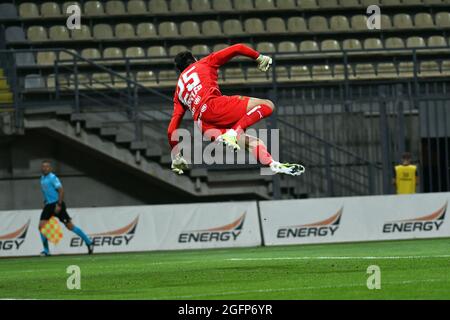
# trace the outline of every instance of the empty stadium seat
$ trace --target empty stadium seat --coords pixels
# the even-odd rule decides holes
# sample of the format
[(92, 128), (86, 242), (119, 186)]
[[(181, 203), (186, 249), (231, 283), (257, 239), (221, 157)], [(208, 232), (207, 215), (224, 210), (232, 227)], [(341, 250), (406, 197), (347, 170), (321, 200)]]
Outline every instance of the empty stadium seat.
[(17, 66), (32, 66), (36, 64), (36, 62), (34, 56), (31, 52), (20, 52), (14, 54), (15, 60)]
[(173, 22), (163, 22), (159, 24), (159, 35), (163, 37), (178, 37), (179, 35), (177, 27), (175, 23)]
[(16, 42), (21, 42), (26, 41), (26, 38), (25, 33), (22, 27), (15, 26), (11, 26), (7, 28), (5, 32), (5, 39), (7, 43)]
[(356, 79), (367, 79), (374, 78), (375, 76), (375, 69), (372, 63), (357, 63), (355, 67), (355, 75)]
[(215, 52), (219, 51), (228, 47), (228, 44), (220, 43), (221, 44), (217, 44), (213, 46), (213, 52)]
[(55, 53), (56, 52), (48, 51), (44, 51), (42, 52), (37, 52), (36, 56), (36, 60), (38, 65), (54, 65), (54, 63), (57, 57)]
[(68, 29), (64, 26), (53, 26), (48, 29), (49, 38), (50, 40), (57, 41), (65, 41), (70, 40), (70, 34)]
[(394, 78), (398, 76), (397, 71), (395, 66), (394, 63), (390, 62), (387, 63), (383, 62), (384, 63), (379, 63), (377, 66), (377, 77), (384, 78)]
[[(152, 14), (159, 13), (168, 13), (169, 11), (169, 9), (166, 1), (164, 0), (150, 0), (148, 4), (149, 13), (154, 13)], [(173, 0), (171, 3), (171, 10), (175, 12), (174, 8), (172, 5)]]
[(414, 25), (418, 28), (433, 28), (434, 26), (434, 24), (432, 16), (428, 13), (419, 13), (415, 15), (414, 20)]
[(254, 10), (253, 3), (253, 1), (251, 0), (234, 0), (234, 8), (239, 11), (243, 11)]
[(46, 84), (42, 76), (38, 74), (29, 74), (25, 76), (24, 83), (24, 88), (28, 90), (33, 89), (44, 89), (46, 86)]
[(332, 16), (330, 20), (330, 29), (333, 31), (348, 31), (350, 30), (350, 26), (348, 20), (345, 16)]
[(450, 75), (450, 60), (443, 60), (441, 66), (441, 70), (443, 75), (448, 75), (446, 76)]
[(191, 4), (192, 6), (192, 10), (195, 12), (207, 12), (211, 10), (210, 0), (192, 0)]
[(40, 15), (43, 17), (59, 17), (62, 15), (61, 10), (59, 6), (56, 2), (45, 2), (41, 5), (40, 10)]
[[(123, 53), (121, 49), (116, 47), (109, 47), (103, 50), (103, 58), (106, 59), (116, 59), (123, 58)], [(122, 61), (115, 60), (111, 60), (107, 62), (110, 63), (121, 63)]]
[(423, 0), (403, 0), (403, 4), (406, 5), (421, 5)]
[(326, 39), (328, 40), (323, 40), (320, 47), (321, 51), (340, 51), (341, 49), (339, 42), (333, 39)]
[(120, 23), (115, 26), (115, 34), (116, 38), (121, 39), (131, 39), (135, 37), (135, 31), (133, 25), (132, 25), (128, 23)]
[(202, 34), (206, 36), (212, 36), (221, 35), (222, 33), (221, 28), (218, 22), (213, 20), (207, 20), (202, 22)]
[(440, 75), (440, 71), (439, 64), (436, 62), (438, 61), (421, 61), (419, 67), (419, 76), (430, 77), (434, 76), (438, 76)]
[(285, 23), (283, 19), (278, 17), (271, 17), (266, 20), (266, 27), (268, 32), (271, 33), (282, 33), (286, 32), (286, 27)]
[(242, 68), (227, 68), (226, 70), (225, 68), (224, 77), (225, 83), (242, 83), (245, 79), (244, 74)]
[(178, 77), (177, 73), (173, 70), (163, 70), (159, 72), (158, 77), (159, 83), (160, 85), (169, 86), (171, 87), (176, 85), (176, 80), (177, 82)]
[(363, 15), (353, 15), (351, 19), (351, 25), (353, 30), (367, 30), (367, 16)]
[(312, 76), (313, 80), (320, 81), (327, 80), (331, 80), (332, 78), (332, 71), (329, 65), (314, 65), (312, 68)]
[(96, 48), (86, 48), (81, 51), (81, 56), (86, 59), (101, 59), (101, 55), (100, 51)]
[(425, 5), (430, 5), (441, 4), (445, 3), (445, 0), (423, 0)]
[(35, 3), (27, 2), (26, 2), (19, 5), (19, 14), (21, 18), (37, 18), (40, 16), (38, 7), (37, 6)]
[(401, 5), (401, 0), (381, 0), (381, 5), (390, 6), (397, 6)]
[(276, 66), (275, 71), (276, 76), (276, 80), (282, 82), (288, 81), (290, 80), (289, 75), (289, 71), (287, 67), (285, 66)]
[[(66, 49), (66, 51), (60, 51), (59, 56), (59, 60), (66, 61), (62, 64), (72, 64), (74, 59), (74, 54), (77, 54), (79, 53), (76, 50), (72, 49)], [(72, 53), (74, 53), (73, 54), (69, 54)]]
[(381, 29), (384, 30), (388, 30), (393, 29), (393, 25), (390, 16), (383, 14), (382, 13), (380, 17), (380, 21)]
[(92, 87), (96, 89), (104, 89), (111, 88), (113, 85), (111, 74), (109, 73), (103, 72), (105, 73), (94, 73), (91, 75), (91, 79)]
[(413, 62), (400, 62), (398, 65), (398, 72), (399, 76), (404, 77), (412, 77), (414, 74), (414, 66)]
[(340, 6), (345, 7), (359, 7), (362, 5), (359, 2), (359, 0), (340, 0)]
[(272, 73), (266, 72), (260, 72), (258, 69), (254, 68), (249, 68), (246, 70), (247, 74), (247, 82), (256, 83), (263, 83), (268, 81)]
[(368, 7), (371, 5), (379, 5), (381, 4), (381, 0), (361, 0), (361, 4), (362, 6), (367, 8)]
[(167, 56), (167, 52), (165, 48), (162, 46), (152, 46), (148, 48), (147, 52), (147, 56), (150, 57), (165, 57)]
[(270, 10), (275, 9), (275, 0), (255, 0), (255, 8), (258, 10)]
[(277, 51), (283, 53), (297, 53), (298, 51), (297, 45), (294, 42), (290, 41), (283, 41), (278, 44), (278, 46)]
[(72, 39), (77, 40), (91, 40), (92, 38), (92, 36), (91, 31), (89, 27), (85, 25), (82, 25), (80, 29), (75, 29), (71, 31), (71, 35)]
[(276, 5), (278, 9), (296, 9), (297, 7), (296, 0), (277, 0)]
[(144, 1), (142, 0), (132, 0), (128, 2), (127, 6), (127, 10), (128, 14), (143, 14), (147, 13), (147, 7)]
[(109, 0), (111, 1), (107, 1), (105, 7), (105, 12), (110, 15), (122, 15), (126, 14), (126, 10), (125, 7), (124, 2), (123, 2), (119, 0)]
[(145, 86), (153, 86), (155, 85), (157, 81), (157, 77), (155, 72), (151, 71), (138, 71), (136, 75), (136, 81)]
[(343, 42), (342, 48), (345, 50), (362, 50), (362, 46), (361, 42), (357, 39), (345, 39)]
[(44, 27), (40, 26), (32, 26), (27, 29), (27, 39), (34, 42), (44, 41), (48, 40), (48, 38), (47, 33)]
[(394, 27), (399, 29), (412, 28), (413, 26), (412, 20), (410, 16), (411, 15), (401, 13), (399, 14), (394, 15), (393, 21), (393, 25)]
[(128, 58), (140, 58), (145, 57), (145, 51), (140, 47), (130, 47), (125, 50), (125, 57)]
[[(187, 0), (171, 0), (170, 3), (170, 11), (176, 13), (185, 13), (190, 12), (190, 9), (189, 4)], [(151, 9), (150, 12), (153, 12)]]
[(198, 23), (194, 21), (183, 21), (180, 26), (181, 35), (186, 37), (199, 36), (200, 36), (200, 29)]
[(150, 38), (157, 37), (157, 31), (155, 25), (152, 23), (144, 22), (146, 23), (139, 23), (136, 28), (136, 34), (138, 38)]
[(227, 35), (239, 35), (244, 33), (242, 26), (239, 20), (235, 19), (227, 19), (229, 20), (225, 20), (223, 24), (224, 33)]
[(208, 55), (210, 52), (210, 50), (208, 46), (203, 44), (199, 44), (197, 45), (193, 45), (191, 48), (191, 52), (195, 55), (201, 56), (206, 55)]
[(427, 42), (427, 46), (430, 47), (447, 47), (447, 44), (445, 38), (442, 36), (432, 36), (428, 38)]
[(385, 40), (385, 47), (388, 49), (401, 48), (405, 48), (405, 45), (403, 39), (398, 37), (390, 37)]
[(319, 51), (319, 47), (317, 43), (317, 42), (310, 40), (305, 40), (300, 43), (300, 52), (315, 52)]
[(439, 27), (450, 27), (450, 12), (440, 12), (435, 15), (436, 26)]
[(255, 34), (264, 33), (265, 31), (264, 25), (261, 19), (257, 18), (248, 18), (250, 19), (246, 19), (244, 23), (245, 30), (248, 34), (249, 33)]
[(317, 0), (318, 6), (321, 8), (334, 8), (339, 7), (338, 1), (336, 0)]
[(104, 8), (101, 2), (99, 1), (86, 1), (84, 5), (84, 14), (88, 15), (89, 16), (101, 16), (105, 14)]
[(322, 16), (312, 16), (308, 21), (308, 27), (310, 31), (317, 32), (323, 32), (328, 31), (328, 23), (326, 18)]
[(212, 4), (214, 12), (215, 11), (229, 11), (233, 10), (231, 0), (213, 0), (213, 4)]
[(417, 48), (426, 47), (426, 45), (424, 39), (421, 37), (416, 36), (412, 36), (412, 37), (407, 38), (406, 43), (406, 47), (409, 48)]
[(93, 30), (93, 35), (95, 39), (100, 39), (98, 40), (105, 39), (112, 39), (114, 38), (112, 28), (111, 26), (107, 24), (101, 23), (102, 24), (98, 24), (94, 25)]
[(307, 26), (305, 19), (302, 17), (289, 17), (287, 21), (287, 26), (288, 32), (296, 33), (297, 32), (307, 32), (308, 29)]
[(376, 38), (369, 38), (364, 40), (364, 49), (383, 49), (383, 45), (380, 39)]
[(273, 43), (269, 42), (259, 42), (256, 47), (256, 51), (264, 53), (275, 53), (276, 51), (275, 45)]
[(291, 74), (291, 78), (292, 80), (301, 81), (311, 80), (311, 75), (310, 71), (308, 67), (304, 65), (295, 65), (297, 66), (292, 66), (290, 70)]

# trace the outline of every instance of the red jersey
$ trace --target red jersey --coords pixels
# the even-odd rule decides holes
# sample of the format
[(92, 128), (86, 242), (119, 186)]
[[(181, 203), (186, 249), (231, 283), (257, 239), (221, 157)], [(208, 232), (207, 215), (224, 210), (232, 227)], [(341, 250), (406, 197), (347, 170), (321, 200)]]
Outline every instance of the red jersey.
[(196, 121), (207, 103), (211, 99), (222, 95), (218, 85), (218, 68), (237, 55), (241, 55), (257, 59), (260, 53), (242, 44), (237, 44), (213, 53), (190, 65), (180, 74), (174, 96), (174, 108), (172, 118), (168, 128), (168, 134), (169, 142), (172, 148), (177, 144), (177, 141), (172, 141), (172, 134), (179, 126), (186, 110), (190, 109), (194, 121)]

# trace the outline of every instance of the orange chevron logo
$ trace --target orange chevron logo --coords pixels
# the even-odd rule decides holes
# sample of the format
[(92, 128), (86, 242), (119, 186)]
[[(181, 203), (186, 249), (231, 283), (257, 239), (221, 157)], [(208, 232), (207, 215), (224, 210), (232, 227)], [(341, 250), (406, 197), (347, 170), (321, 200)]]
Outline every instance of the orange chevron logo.
[(191, 232), (220, 232), (236, 230), (241, 230), (243, 226), (246, 214), (247, 213), (243, 213), (239, 218), (232, 222), (223, 226), (208, 229), (200, 230), (195, 230)]
[(26, 237), (26, 235), (30, 222), (30, 220), (28, 220), (24, 225), (16, 230), (6, 234), (2, 235), (0, 235), (0, 240), (12, 240), (18, 238), (22, 239)]

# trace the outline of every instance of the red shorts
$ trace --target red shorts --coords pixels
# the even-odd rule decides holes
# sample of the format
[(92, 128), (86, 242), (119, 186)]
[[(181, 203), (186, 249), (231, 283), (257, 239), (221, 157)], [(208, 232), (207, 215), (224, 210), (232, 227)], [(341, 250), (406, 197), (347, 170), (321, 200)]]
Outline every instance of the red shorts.
[(236, 95), (234, 96), (221, 96), (208, 100), (206, 109), (200, 115), (197, 121), (199, 127), (204, 135), (212, 139), (216, 138), (232, 127), (246, 114), (249, 97)]

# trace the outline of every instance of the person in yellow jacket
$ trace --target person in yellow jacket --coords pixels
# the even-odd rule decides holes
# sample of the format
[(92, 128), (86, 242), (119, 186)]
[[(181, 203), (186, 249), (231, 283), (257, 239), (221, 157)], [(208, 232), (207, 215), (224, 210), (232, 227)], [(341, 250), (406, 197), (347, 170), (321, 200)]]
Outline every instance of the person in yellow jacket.
[(396, 194), (412, 194), (416, 193), (416, 186), (418, 185), (419, 181), (417, 166), (412, 164), (411, 163), (411, 153), (405, 152), (402, 156), (402, 163), (396, 166), (395, 167), (395, 178), (393, 179), (393, 183), (396, 188)]

